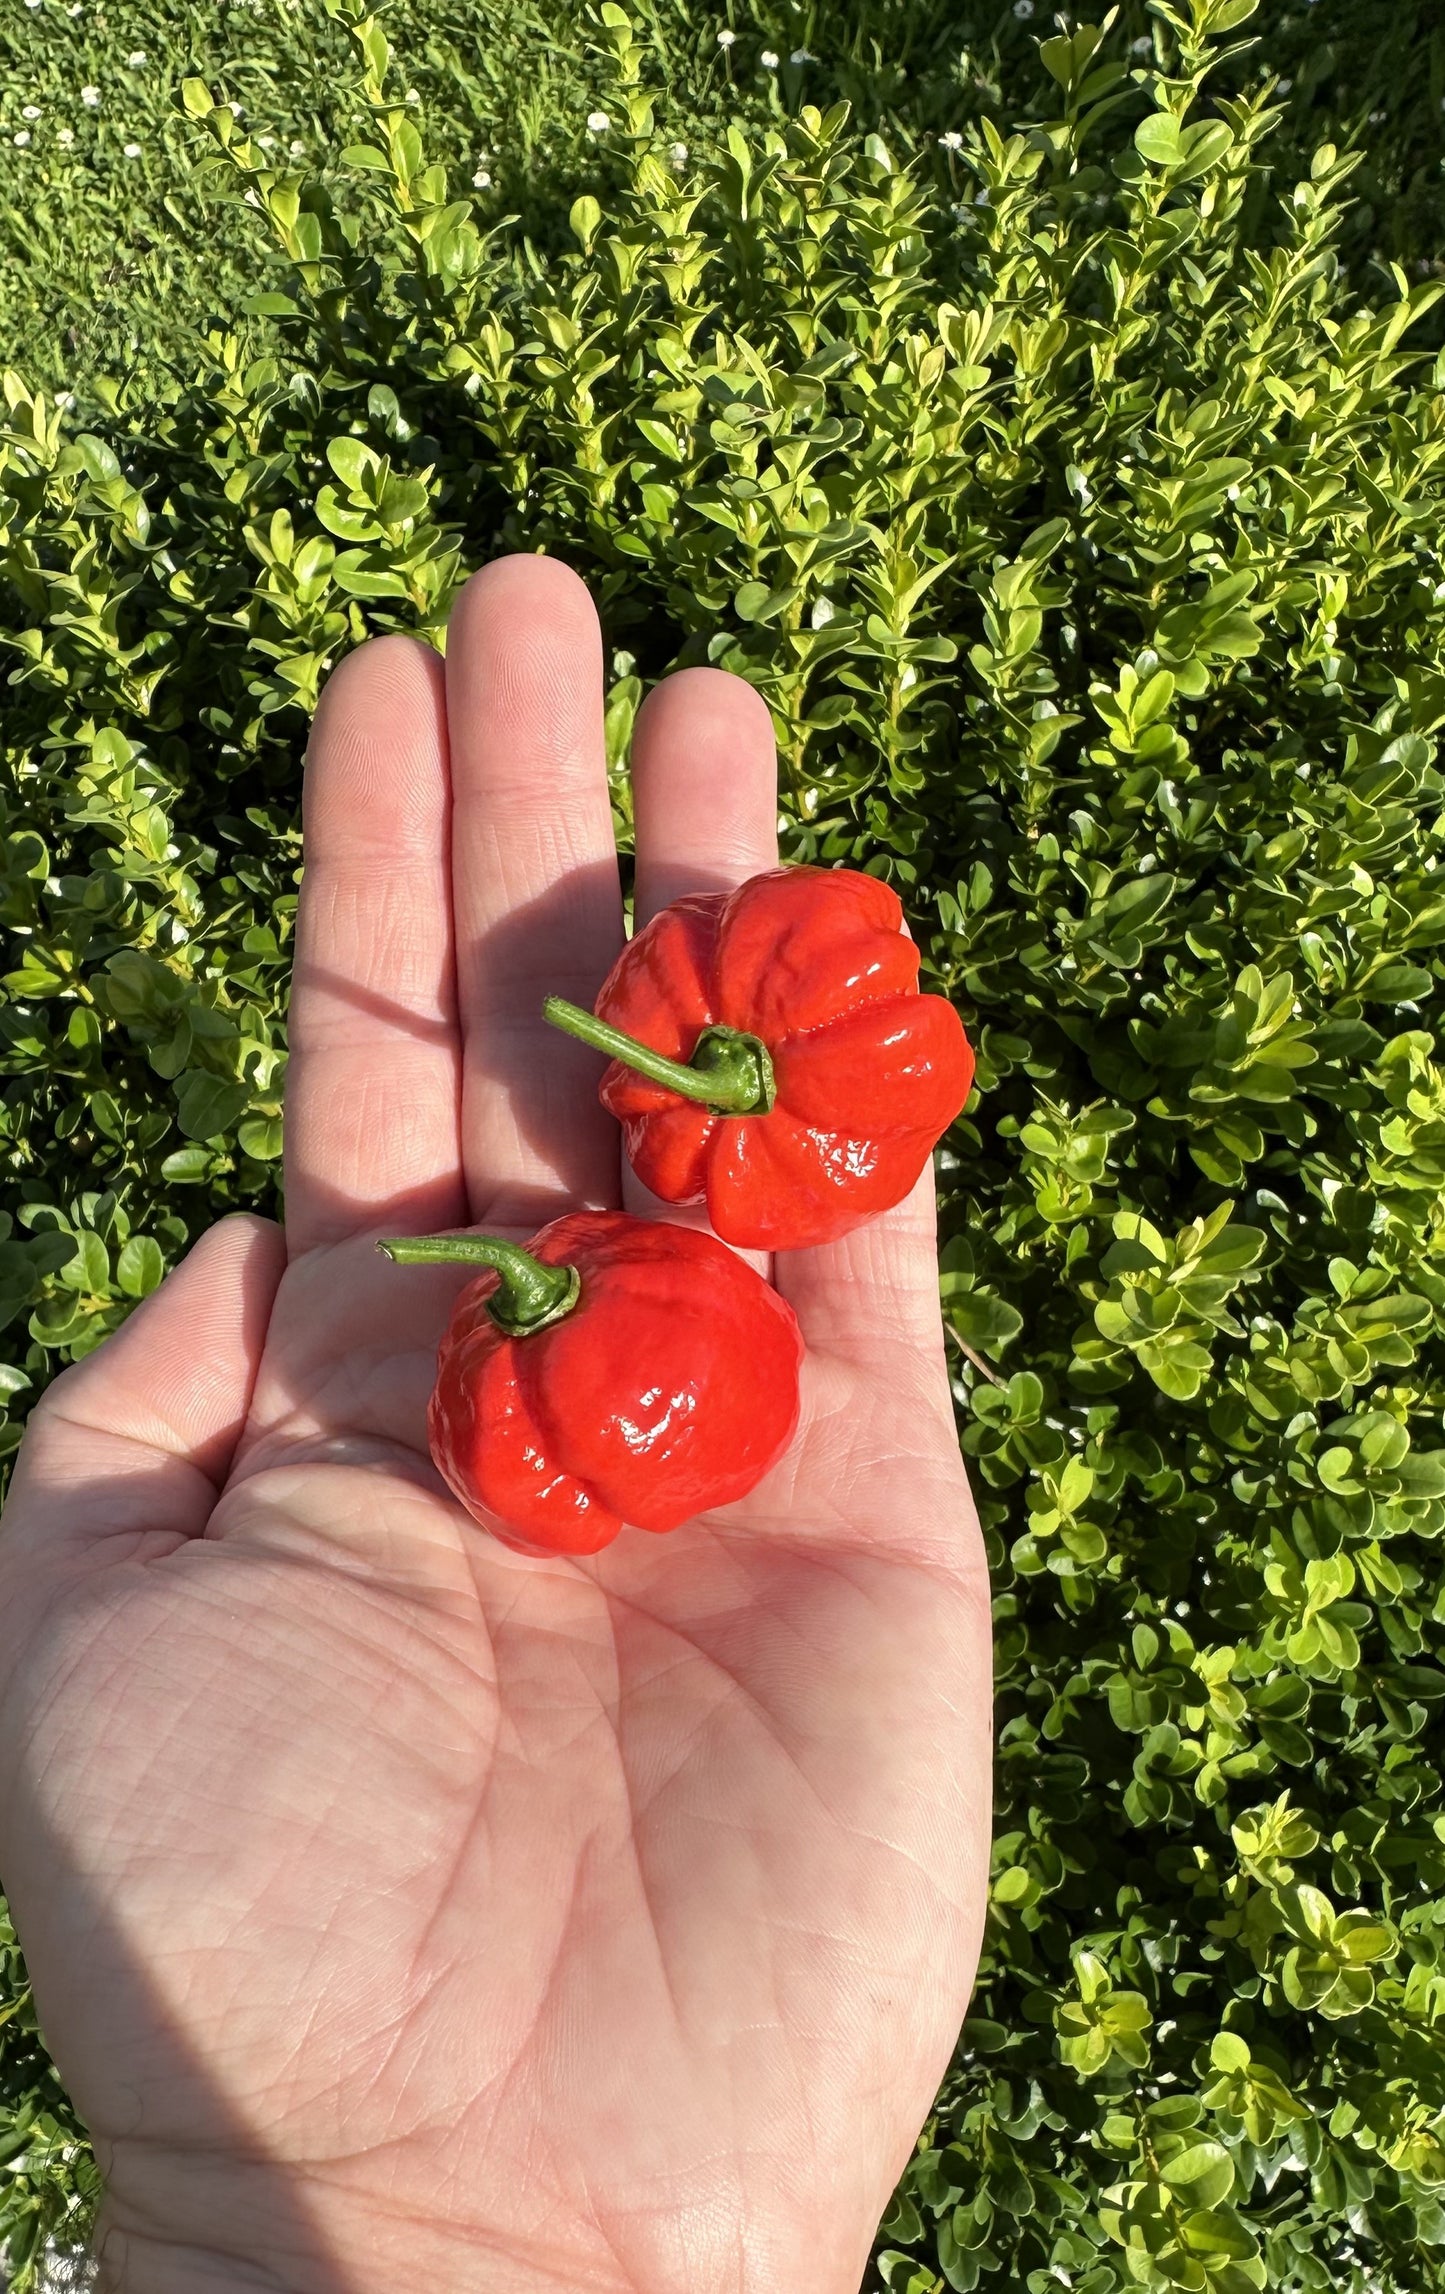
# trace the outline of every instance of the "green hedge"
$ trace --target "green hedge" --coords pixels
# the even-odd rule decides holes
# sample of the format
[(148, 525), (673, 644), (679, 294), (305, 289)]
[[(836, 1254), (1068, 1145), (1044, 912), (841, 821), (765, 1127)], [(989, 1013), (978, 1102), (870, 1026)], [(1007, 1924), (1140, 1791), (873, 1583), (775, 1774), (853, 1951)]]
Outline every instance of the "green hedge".
[[(190, 170), (191, 143), (174, 92), (187, 71), (218, 84), (277, 153), (299, 144), (322, 181), (344, 187), (338, 155), (356, 137), (346, 29), (313, 0), (11, 0), (0, 12), (0, 358), (49, 390), (74, 391), (83, 421), (96, 416), (95, 378), (193, 374), (211, 312), (237, 312), (254, 282), (256, 251), (248, 217), (207, 197)], [(734, 120), (755, 131), (803, 103), (850, 102), (854, 127), (938, 159), (937, 138), (992, 119), (1001, 129), (1048, 116), (1053, 100), (1036, 52), (1047, 0), (1021, 17), (1009, 0), (644, 0), (644, 73), (668, 138), (707, 146)], [(1277, 180), (1293, 180), (1326, 137), (1359, 154), (1337, 241), (1351, 276), (1380, 292), (1381, 266), (1395, 259), (1423, 272), (1445, 268), (1445, 21), (1437, 0), (1294, 0), (1249, 23), (1256, 51), (1224, 69), (1230, 82), (1270, 64), (1282, 113), (1265, 156)], [(424, 123), (429, 156), (447, 162), (483, 222), (517, 217), (508, 245), (557, 253), (566, 243), (566, 211), (595, 173), (595, 145), (585, 123), (602, 98), (591, 0), (385, 0), (385, 23)], [(1122, 0), (1112, 35), (1119, 55), (1153, 36), (1146, 0)]]
[[(220, 1209), (275, 1202), (301, 746), (326, 671), (370, 630), (441, 632), (465, 570), (504, 547), (555, 550), (594, 585), (609, 641), (609, 746), (624, 846), (629, 726), (645, 684), (678, 662), (722, 661), (767, 696), (781, 740), (788, 857), (865, 866), (892, 880), (979, 1049), (978, 1093), (941, 1151), (944, 1300), (957, 1347), (956, 1398), (996, 1571), (1000, 1698), (994, 1908), (971, 2023), (880, 2241), (876, 2277), (890, 2289), (1391, 2290), (1445, 2286), (1445, 1835), (1430, 1718), (1445, 1689), (1438, 1540), (1445, 1525), (1445, 1070), (1433, 1058), (1445, 920), (1436, 739), (1445, 717), (1445, 356), (1422, 351), (1438, 286), (1402, 269), (1362, 303), (1336, 251), (1354, 160), (1323, 143), (1299, 174), (1270, 175), (1283, 110), (1243, 31), (1253, 0), (1156, 0), (1152, 54), (1087, 28), (1043, 40), (1052, 104), (1012, 134), (987, 111), (914, 158), (841, 108), (717, 111), (682, 157), (646, 93), (656, 54), (608, 0), (589, 67), (600, 129), (565, 251), (550, 252), (434, 162), (379, 23), (327, 0), (356, 38), (361, 131), (319, 167), (280, 164), (199, 78), (183, 90), (194, 181), (243, 202), (254, 314), (212, 324), (188, 374), (98, 381), (88, 429), (10, 371), (0, 448), (7, 923), (18, 936), (1, 1014), (8, 1221), (0, 1262), (15, 1420), (56, 1364), (95, 1345)], [(36, 2241), (94, 2195), (81, 2135), (42, 2056), (18, 1958), (0, 1932), (0, 2216), (23, 2287)]]

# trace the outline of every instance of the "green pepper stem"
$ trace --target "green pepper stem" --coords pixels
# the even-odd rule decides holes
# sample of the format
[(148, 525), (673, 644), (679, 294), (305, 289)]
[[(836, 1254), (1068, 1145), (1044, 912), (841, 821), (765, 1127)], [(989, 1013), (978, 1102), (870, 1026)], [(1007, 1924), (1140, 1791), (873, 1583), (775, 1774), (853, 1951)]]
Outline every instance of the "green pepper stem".
[(667, 1089), (721, 1113), (738, 1115), (766, 1111), (774, 1104), (776, 1089), (771, 1057), (761, 1039), (730, 1027), (716, 1026), (702, 1031), (689, 1064), (676, 1062), (563, 998), (551, 996), (544, 1001), (543, 1016), (549, 1023)]
[(491, 1236), (455, 1235), (399, 1238), (378, 1241), (377, 1248), (398, 1264), (455, 1262), (488, 1267), (499, 1273), (498, 1291), (487, 1302), (487, 1312), (506, 1334), (521, 1337), (559, 1320), (572, 1311), (580, 1294), (580, 1277), (576, 1266), (547, 1266), (518, 1245)]

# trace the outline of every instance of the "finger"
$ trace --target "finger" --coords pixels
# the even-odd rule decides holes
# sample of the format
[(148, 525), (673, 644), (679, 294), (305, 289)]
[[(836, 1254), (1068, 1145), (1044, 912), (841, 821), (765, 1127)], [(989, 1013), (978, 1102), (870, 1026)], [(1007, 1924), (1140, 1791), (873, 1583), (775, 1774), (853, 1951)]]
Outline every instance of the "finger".
[(831, 1245), (774, 1255), (774, 1281), (793, 1307), (809, 1350), (834, 1355), (860, 1371), (875, 1370), (896, 1359), (900, 1345), (937, 1365), (943, 1405), (948, 1399), (938, 1275), (935, 1183), (931, 1160), (907, 1198)]
[(632, 773), (637, 854), (635, 908), (638, 927), (684, 893), (728, 889), (777, 862), (777, 797), (775, 747), (770, 713), (762, 697), (744, 679), (713, 668), (695, 668), (669, 676), (650, 692), (639, 711), (632, 742)]
[(204, 1531), (246, 1420), (276, 1290), (288, 1258), (286, 1237), (275, 1222), (240, 1213), (211, 1228), (161, 1284), (96, 1351), (56, 1378), (30, 1416), (0, 1528), (0, 1556), (57, 1563), (120, 1541), (134, 1558), (151, 1558)]
[(432, 649), (416, 640), (388, 635), (364, 644), (340, 664), (323, 691), (309, 745), (304, 793), (304, 871), (290, 1012), (290, 1056), (286, 1096), (285, 1200), (292, 1254), (376, 1224), (425, 1232), (456, 1224), (464, 1215), (459, 1133), (460, 1041), (456, 1016), (447, 849), (449, 796), (443, 665)]
[[(633, 733), (631, 767), (636, 845), (635, 928), (639, 928), (683, 894), (726, 890), (777, 862), (777, 803), (775, 747), (770, 713), (760, 695), (743, 678), (712, 668), (696, 668), (667, 676), (643, 701)], [(702, 1227), (708, 1224), (704, 1205), (666, 1205), (627, 1166), (623, 1174), (623, 1203), (635, 1215)], [(767, 1254), (744, 1253), (760, 1272), (768, 1271)]]
[(578, 1203), (615, 1205), (619, 1186), (618, 1131), (597, 1100), (597, 1056), (542, 1021), (542, 999), (553, 992), (589, 1008), (622, 943), (621, 903), (605, 763), (600, 629), (589, 594), (579, 578), (557, 560), (521, 554), (499, 560), (472, 577), (458, 599), (449, 625), (446, 672), (454, 797), (452, 862), (459, 996), (464, 1035), (463, 1149), (472, 1221), (527, 1227)]

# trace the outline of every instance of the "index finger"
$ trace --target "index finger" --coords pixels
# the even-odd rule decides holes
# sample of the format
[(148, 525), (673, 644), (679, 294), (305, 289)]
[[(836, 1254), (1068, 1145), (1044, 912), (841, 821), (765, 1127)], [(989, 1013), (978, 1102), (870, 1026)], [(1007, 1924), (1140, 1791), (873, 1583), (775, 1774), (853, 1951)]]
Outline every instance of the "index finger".
[(286, 1085), (285, 1193), (288, 1246), (293, 1254), (381, 1223), (400, 1232), (432, 1231), (465, 1221), (459, 1137), (460, 1047), (456, 1011), (448, 850), (449, 771), (442, 663), (429, 646), (405, 636), (387, 635), (362, 644), (335, 669), (322, 694), (308, 749), (303, 803), (304, 861), (289, 1023), (291, 1052)]

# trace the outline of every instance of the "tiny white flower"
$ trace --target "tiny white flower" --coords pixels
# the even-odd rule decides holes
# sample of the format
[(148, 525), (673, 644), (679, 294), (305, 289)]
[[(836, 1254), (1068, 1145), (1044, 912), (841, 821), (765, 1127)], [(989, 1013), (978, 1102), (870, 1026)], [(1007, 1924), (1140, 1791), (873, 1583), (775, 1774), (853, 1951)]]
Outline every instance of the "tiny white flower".
[(670, 148), (669, 156), (672, 164), (675, 168), (682, 168), (686, 163), (689, 156), (688, 146), (683, 142), (679, 141), (674, 143)]
[(29, 130), (22, 130), (15, 133), (13, 137), (13, 142), (16, 146), (23, 147), (28, 146), (31, 141), (31, 135)]
[(1294, 80), (1290, 77), (1283, 77), (1277, 83), (1277, 93), (1282, 96), (1287, 95), (1292, 89)]
[(94, 86), (84, 86), (81, 91), (81, 98), (84, 105), (89, 108), (97, 108), (101, 100), (101, 92), (99, 88)]
[(1013, 13), (1018, 20), (1025, 20), (1031, 18), (1034, 12), (1034, 0), (1014, 0)]
[(305, 157), (306, 147), (304, 142), (299, 139), (293, 139), (289, 146), (289, 155), (294, 158)]
[(137, 49), (129, 53), (126, 60), (127, 68), (134, 71), (142, 68), (147, 60), (146, 51)]
[(1369, 115), (1369, 124), (1376, 125), (1383, 123), (1387, 116), (1384, 109), (1375, 109)]
[(269, 151), (275, 149), (275, 139), (268, 135), (262, 135), (257, 140), (260, 148)]
[(975, 205), (986, 206), (990, 204), (990, 194), (987, 187), (981, 187), (975, 195)]
[(466, 395), (475, 395), (481, 388), (481, 376), (475, 372), (467, 377), (463, 387)]
[(761, 67), (772, 72), (778, 68), (780, 60), (778, 53), (771, 50), (762, 50), (760, 57)]
[(75, 403), (75, 394), (68, 390), (61, 390), (55, 393), (54, 403), (58, 409), (67, 409)]
[(1144, 35), (1135, 39), (1131, 44), (1131, 53), (1140, 56), (1146, 56), (1152, 54), (1154, 44), (1151, 36)]
[(818, 597), (811, 610), (811, 627), (816, 630), (822, 629), (832, 622), (836, 614), (835, 605), (826, 597)]
[(474, 186), (480, 189), (485, 189), (491, 186), (492, 179), (490, 173), (484, 168), (478, 168), (471, 179)]
[(83, 11), (83, 0), (71, 0), (71, 4), (66, 9), (67, 16), (74, 18), (79, 16)]
[(409, 88), (405, 95), (405, 101), (410, 104), (420, 104), (421, 98), (419, 91), (414, 88)]
[(805, 47), (801, 47), (791, 52), (790, 61), (794, 66), (817, 61), (817, 57)]
[(38, 9), (41, 4), (41, 0), (26, 0), (26, 6), (32, 10)]
[(957, 151), (962, 148), (964, 139), (960, 131), (950, 130), (939, 136), (938, 141), (940, 146), (950, 151)]
[(22, 117), (27, 120), (35, 120), (41, 118), (41, 107), (34, 104), (27, 104), (22, 109)]
[(61, 146), (66, 147), (73, 145), (75, 139), (73, 130), (68, 127), (63, 127), (58, 131), (57, 140)]
[(610, 126), (610, 118), (604, 111), (595, 110), (588, 115), (586, 123), (589, 132), (596, 134), (601, 134), (607, 131)]
[(230, 100), (226, 106), (231, 112), (233, 117), (238, 120), (243, 116), (243, 107), (238, 101)]
[(718, 45), (728, 50), (736, 43), (737, 33), (728, 27), (719, 30), (716, 36)]
[(123, 147), (123, 155), (128, 158), (140, 157), (142, 148), (139, 142), (128, 142)]

